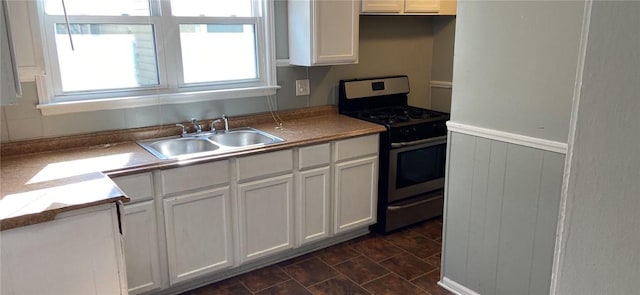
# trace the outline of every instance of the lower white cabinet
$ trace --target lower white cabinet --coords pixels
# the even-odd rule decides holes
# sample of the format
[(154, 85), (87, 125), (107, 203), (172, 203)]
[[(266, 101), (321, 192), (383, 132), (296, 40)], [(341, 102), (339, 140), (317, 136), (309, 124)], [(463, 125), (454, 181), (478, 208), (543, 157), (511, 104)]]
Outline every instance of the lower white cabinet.
[(245, 262), (289, 249), (293, 247), (293, 174), (280, 176), (258, 180), (238, 185), (238, 220), (240, 232), (239, 237), (241, 263)]
[(339, 233), (376, 223), (377, 188), (377, 181), (378, 175), (377, 170), (378, 158), (377, 155), (334, 164), (334, 171), (335, 179), (333, 191), (334, 210), (333, 214), (334, 220), (334, 233)]
[(130, 294), (173, 291), (211, 275), (303, 245), (311, 246), (335, 235), (360, 230), (376, 222), (378, 146), (378, 135), (374, 134), (290, 149), (191, 165), (120, 177), (114, 179), (133, 201), (125, 207), (124, 223), (127, 278)]
[(148, 201), (146, 202), (124, 206), (124, 249), (125, 253), (128, 288), (129, 294), (137, 294), (158, 289), (161, 287), (160, 279), (159, 256), (159, 250), (154, 201)]
[(212, 189), (171, 197), (164, 198), (164, 211), (170, 284), (173, 284), (197, 277), (218, 270), (229, 267), (233, 264), (229, 186)]
[(127, 294), (121, 238), (119, 230), (118, 216), (115, 203), (111, 203), (59, 214), (55, 220), (11, 229), (0, 232), (0, 294), (7, 295), (30, 294)]
[[(301, 245), (321, 239), (325, 238), (330, 236), (330, 188), (331, 178), (329, 165), (320, 168), (299, 172), (298, 176), (296, 200), (297, 207), (296, 211), (297, 215), (297, 240), (299, 245)], [(330, 154), (327, 153), (327, 159)]]

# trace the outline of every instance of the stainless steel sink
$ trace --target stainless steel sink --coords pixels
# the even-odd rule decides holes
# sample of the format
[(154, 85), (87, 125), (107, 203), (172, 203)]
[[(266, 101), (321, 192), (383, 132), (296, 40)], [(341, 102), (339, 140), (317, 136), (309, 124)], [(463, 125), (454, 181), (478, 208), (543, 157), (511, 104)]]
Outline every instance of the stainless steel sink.
[(158, 158), (164, 159), (189, 158), (203, 156), (221, 154), (240, 150), (260, 147), (265, 145), (277, 143), (286, 141), (278, 137), (256, 129), (246, 127), (229, 130), (228, 132), (218, 133), (189, 134), (185, 137), (176, 137), (155, 139), (139, 141), (138, 144)]
[(177, 138), (173, 139), (168, 139), (152, 142), (148, 146), (158, 153), (169, 158), (186, 154), (190, 154), (214, 151), (219, 149), (220, 147), (209, 141), (198, 138)]
[(269, 134), (260, 131), (255, 129), (245, 128), (240, 129), (236, 129), (225, 133), (221, 133), (210, 136), (209, 139), (214, 142), (221, 145), (229, 147), (240, 147), (258, 145), (270, 144), (272, 143), (283, 142), (284, 140)]

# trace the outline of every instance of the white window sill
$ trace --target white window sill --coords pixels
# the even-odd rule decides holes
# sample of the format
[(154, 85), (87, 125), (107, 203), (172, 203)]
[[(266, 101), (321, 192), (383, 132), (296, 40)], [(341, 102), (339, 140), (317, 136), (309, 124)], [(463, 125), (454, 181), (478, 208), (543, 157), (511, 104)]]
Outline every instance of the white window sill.
[(280, 86), (265, 86), (263, 87), (257, 87), (225, 90), (203, 91), (196, 92), (163, 94), (145, 96), (112, 98), (91, 100), (60, 102), (37, 105), (43, 116), (95, 111), (131, 108), (171, 104), (178, 104), (247, 97), (257, 97), (275, 95)]

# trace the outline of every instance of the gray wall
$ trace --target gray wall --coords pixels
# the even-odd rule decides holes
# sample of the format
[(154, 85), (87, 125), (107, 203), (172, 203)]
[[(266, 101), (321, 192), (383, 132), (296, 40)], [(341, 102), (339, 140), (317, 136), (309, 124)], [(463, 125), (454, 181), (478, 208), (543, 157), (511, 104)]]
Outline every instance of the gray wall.
[[(534, 148), (485, 138), (485, 134), (468, 135), (452, 132), (448, 162), (448, 180), (446, 189), (445, 234), (442, 276), (470, 290), (483, 294), (547, 294), (550, 288), (557, 222), (565, 162), (565, 155)], [(469, 126), (484, 128), (514, 137), (522, 135), (538, 140), (547, 140), (566, 143), (568, 139), (580, 44), (584, 2), (576, 1), (459, 1), (456, 22), (451, 121)]]
[(575, 135), (571, 154), (566, 211), (558, 271), (558, 287), (555, 294), (638, 294), (640, 287), (640, 185), (640, 101), (640, 23), (640, 1), (595, 1), (592, 8), (581, 91), (577, 111)]
[[(435, 19), (433, 24), (434, 38), (432, 74), (431, 80), (450, 82), (452, 81), (455, 38), (455, 15), (448, 17), (442, 17)], [(430, 95), (432, 109), (449, 113), (451, 108), (452, 89), (432, 87)]]
[(433, 17), (407, 16), (360, 16), (360, 42), (359, 63), (355, 65), (324, 67), (313, 67), (309, 68), (311, 83), (311, 104), (322, 101), (331, 104), (337, 103), (337, 88), (339, 79), (354, 78), (362, 78), (391, 75), (407, 74), (409, 76), (411, 91), (409, 95), (409, 104), (427, 108), (430, 104), (428, 86), (428, 82), (431, 78), (432, 54), (433, 43), (432, 24)]
[(562, 182), (564, 155), (560, 154), (459, 133), (453, 133), (449, 141), (451, 158), (448, 167), (448, 180), (446, 204), (443, 276), (480, 294), (547, 294), (550, 285), (558, 207)]
[(460, 1), (458, 5), (456, 32), (454, 75), (453, 82), (452, 121), (465, 124), (566, 143), (568, 131), (577, 60), (584, 3), (577, 1)]
[[(408, 74), (411, 82), (410, 104), (423, 107), (430, 107), (428, 82), (431, 78), (433, 43), (432, 21), (437, 17), (421, 16), (417, 17), (405, 16), (362, 16), (360, 28), (360, 62), (356, 65), (316, 67), (278, 67), (277, 72), (278, 84), (282, 87), (273, 99), (275, 108), (279, 110), (333, 104), (337, 103), (337, 87), (339, 79), (359, 78), (386, 75)], [(231, 116), (269, 111), (269, 106), (265, 97), (246, 98), (176, 105), (162, 105), (138, 108), (79, 113), (50, 116), (42, 116), (36, 108), (37, 98), (35, 82), (23, 83), (25, 94), (16, 106), (5, 106), (0, 108), (0, 141), (5, 142), (112, 130), (168, 124), (184, 121), (192, 117), (203, 119), (215, 118), (225, 113)], [(276, 54), (279, 59), (288, 58), (287, 37), (287, 1), (275, 1), (276, 25)], [(310, 79), (311, 95), (295, 97), (295, 79)]]

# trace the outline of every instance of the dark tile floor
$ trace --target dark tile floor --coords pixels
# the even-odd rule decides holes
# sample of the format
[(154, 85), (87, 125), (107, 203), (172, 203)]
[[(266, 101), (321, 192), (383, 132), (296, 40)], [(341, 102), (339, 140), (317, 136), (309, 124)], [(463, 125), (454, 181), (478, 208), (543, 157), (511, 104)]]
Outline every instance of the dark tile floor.
[(226, 294), (238, 295), (249, 294), (261, 295), (266, 294), (394, 294), (406, 295), (419, 294), (429, 294), (433, 295), (452, 294), (437, 285), (440, 271), (439, 267), (440, 263), (442, 220), (437, 218), (388, 235), (371, 234), (327, 248), (247, 273), (184, 293), (181, 295), (203, 295)]

